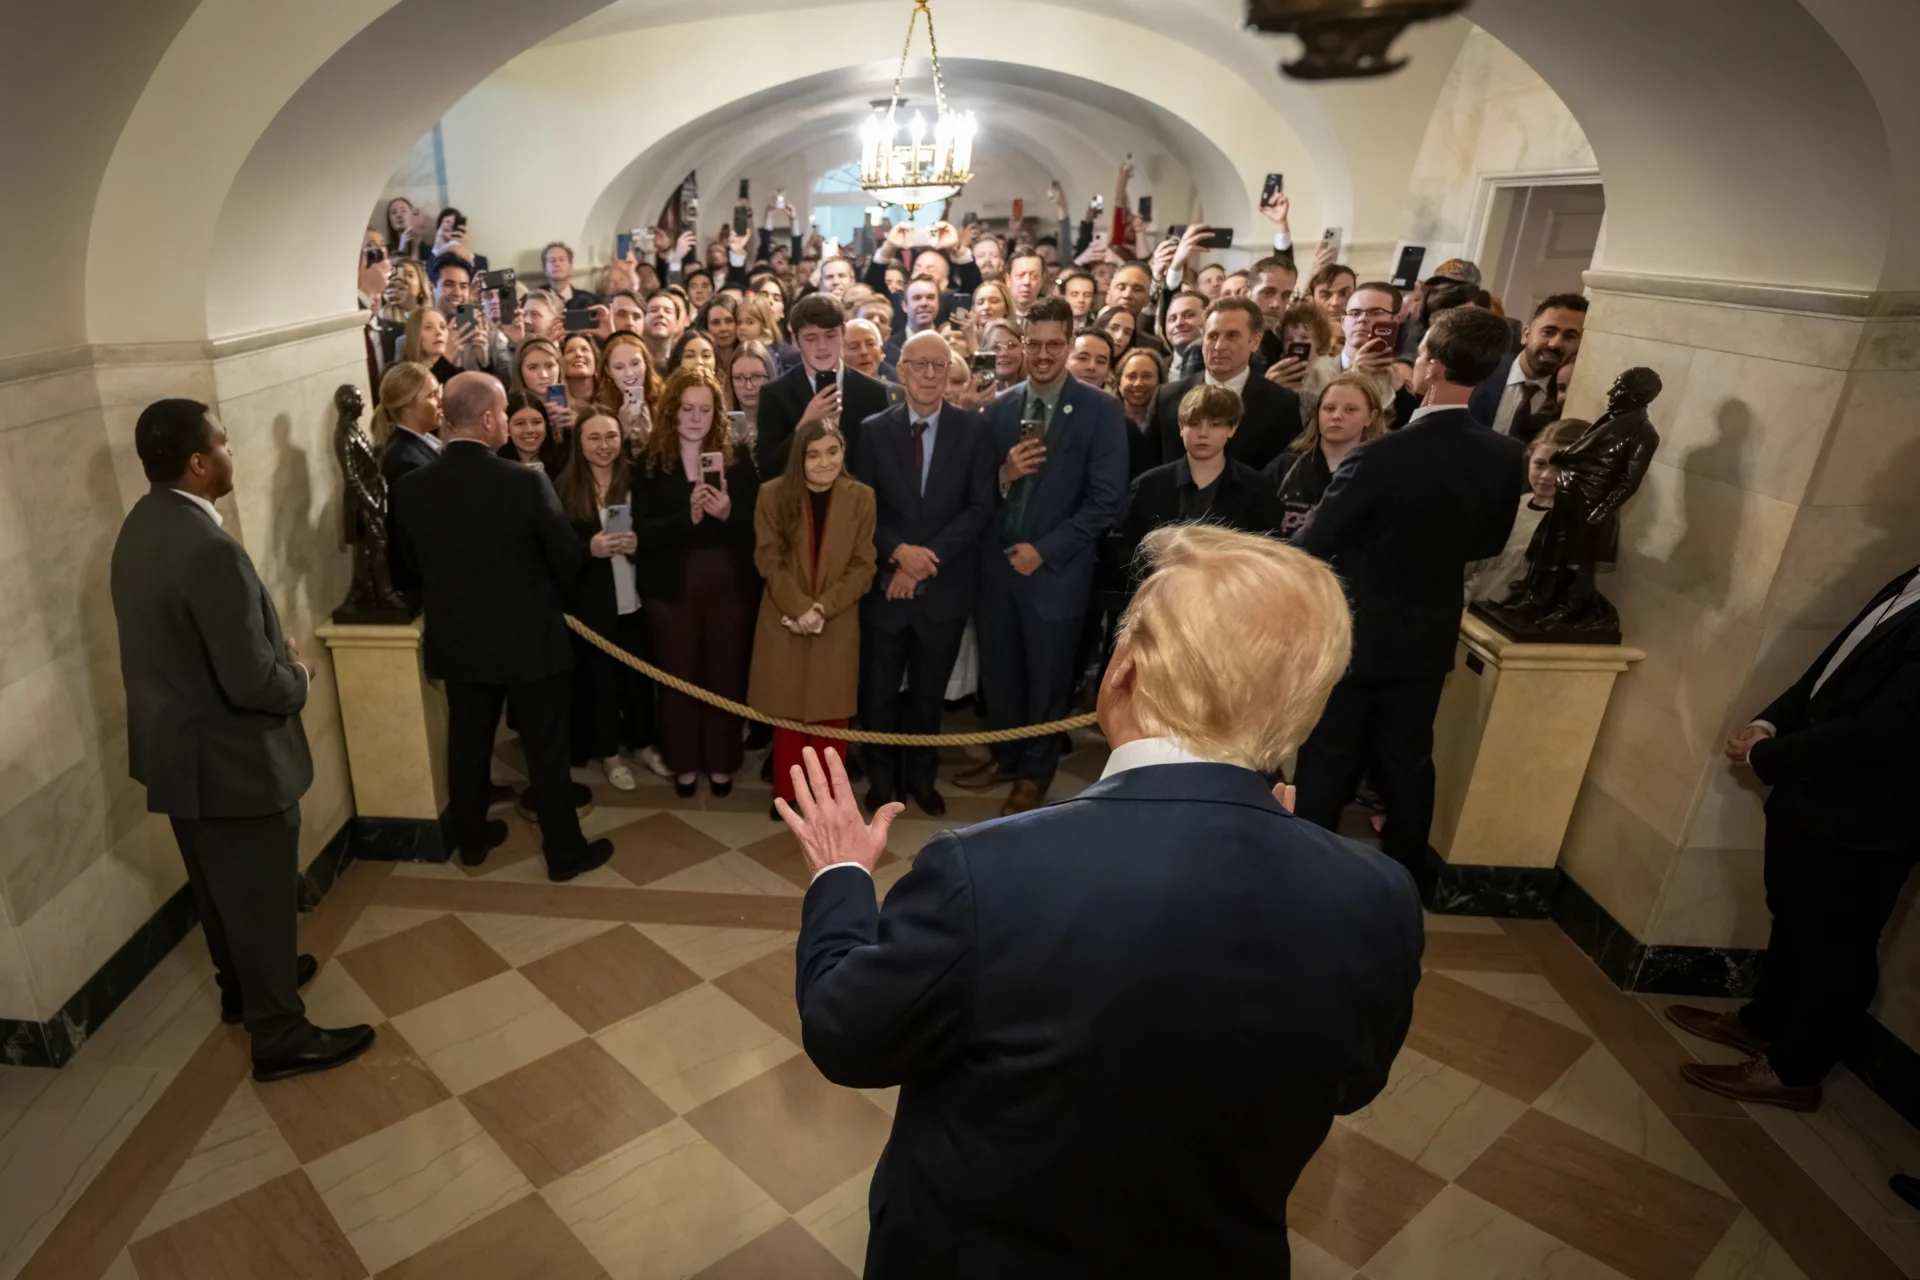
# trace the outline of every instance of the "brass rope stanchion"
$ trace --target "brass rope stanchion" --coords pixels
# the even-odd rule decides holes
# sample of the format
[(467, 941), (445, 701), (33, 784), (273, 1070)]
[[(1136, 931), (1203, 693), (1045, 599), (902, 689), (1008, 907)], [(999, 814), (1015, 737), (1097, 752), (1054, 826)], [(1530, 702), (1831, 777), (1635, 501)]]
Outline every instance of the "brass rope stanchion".
[(951, 734), (899, 734), (835, 728), (766, 715), (751, 707), (689, 683), (628, 652), (586, 626), (569, 613), (564, 620), (577, 635), (612, 658), (665, 687), (740, 717), (812, 736), (869, 744), (910, 747), (969, 746), (1011, 742), (1065, 732), (1097, 724), (1097, 717), (1090, 713), (1042, 724), (1006, 730)]

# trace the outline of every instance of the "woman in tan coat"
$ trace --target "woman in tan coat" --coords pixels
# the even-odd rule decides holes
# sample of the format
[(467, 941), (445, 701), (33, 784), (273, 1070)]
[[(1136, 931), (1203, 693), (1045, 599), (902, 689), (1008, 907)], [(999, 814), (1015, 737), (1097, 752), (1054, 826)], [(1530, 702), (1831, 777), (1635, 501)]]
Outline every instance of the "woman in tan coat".
[[(796, 430), (784, 476), (761, 486), (755, 517), (755, 562), (766, 583), (755, 633), (748, 696), (749, 704), (768, 715), (843, 728), (857, 707), (859, 664), (859, 603), (876, 574), (874, 491), (844, 473), (845, 445), (839, 431), (822, 420), (808, 419)], [(813, 745), (822, 755), (830, 747), (845, 754), (845, 742), (776, 728), (773, 739), (775, 795), (794, 801), (791, 769), (801, 763), (803, 747)]]

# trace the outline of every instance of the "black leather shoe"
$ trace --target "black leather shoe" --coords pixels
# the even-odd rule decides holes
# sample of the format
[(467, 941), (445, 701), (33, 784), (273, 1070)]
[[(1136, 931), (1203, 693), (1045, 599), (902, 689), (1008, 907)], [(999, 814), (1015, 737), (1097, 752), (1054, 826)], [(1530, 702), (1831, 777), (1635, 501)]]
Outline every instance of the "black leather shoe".
[(613, 850), (612, 840), (603, 838), (589, 843), (580, 853), (562, 862), (549, 861), (549, 880), (556, 883), (569, 881), (608, 862)]
[(865, 805), (869, 813), (876, 813), (885, 805), (893, 802), (894, 797), (890, 790), (876, 786), (868, 790), (865, 797)]
[(505, 842), (508, 838), (509, 830), (507, 823), (499, 818), (486, 822), (484, 844), (477, 852), (470, 849), (461, 850), (459, 856), (462, 864), (470, 867), (482, 865), (491, 851)]
[[(222, 1022), (229, 1025), (237, 1025), (245, 1021), (241, 999), (238, 992), (228, 993), (222, 992)], [(302, 953), (297, 957), (296, 978), (297, 987), (305, 987), (317, 973), (318, 963), (314, 956)]]
[(306, 1043), (298, 1049), (271, 1059), (255, 1059), (252, 1078), (257, 1082), (273, 1082), (344, 1065), (364, 1053), (375, 1040), (374, 1027), (362, 1024), (338, 1029), (311, 1027)]
[(946, 812), (946, 805), (943, 797), (936, 788), (930, 786), (911, 793), (914, 801), (923, 812), (934, 817), (943, 816)]
[(674, 796), (683, 799), (691, 798), (696, 795), (698, 786), (697, 780), (683, 783), (676, 778), (673, 784)]
[(730, 795), (733, 789), (733, 781), (731, 775), (724, 781), (717, 781), (709, 777), (709, 786), (711, 794), (718, 798), (724, 798)]
[(768, 810), (770, 820), (777, 822), (785, 821), (781, 818), (777, 805), (770, 804), (769, 811)]
[(760, 767), (760, 781), (771, 784), (774, 780), (774, 762), (770, 752)]

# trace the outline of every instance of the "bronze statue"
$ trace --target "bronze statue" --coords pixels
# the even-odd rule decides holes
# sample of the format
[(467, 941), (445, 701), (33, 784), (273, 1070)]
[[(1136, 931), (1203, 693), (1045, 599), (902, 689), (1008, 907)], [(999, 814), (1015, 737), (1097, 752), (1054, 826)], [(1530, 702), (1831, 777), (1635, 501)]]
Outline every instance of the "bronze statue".
[(1575, 442), (1553, 454), (1551, 462), (1559, 470), (1553, 506), (1541, 523), (1529, 551), (1527, 573), (1507, 602), (1480, 610), (1516, 639), (1552, 642), (1616, 644), (1621, 640), (1617, 610), (1595, 587), (1595, 563), (1613, 557), (1619, 507), (1640, 487), (1660, 440), (1645, 411), (1663, 388), (1657, 372), (1638, 366), (1622, 372), (1609, 391), (1607, 412)]
[(357, 388), (349, 384), (338, 387), (333, 400), (338, 414), (334, 451), (343, 477), (343, 540), (354, 549), (352, 579), (349, 595), (333, 613), (333, 622), (345, 625), (401, 624), (410, 621), (416, 610), (392, 584), (389, 570), (386, 485), (372, 443), (359, 421), (364, 408), (364, 398)]

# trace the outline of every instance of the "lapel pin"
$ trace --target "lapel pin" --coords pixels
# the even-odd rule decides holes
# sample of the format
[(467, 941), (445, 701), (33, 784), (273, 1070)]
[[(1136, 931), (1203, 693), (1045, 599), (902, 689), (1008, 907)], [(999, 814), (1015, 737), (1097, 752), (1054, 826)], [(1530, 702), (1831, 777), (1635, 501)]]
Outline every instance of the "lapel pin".
[(1065, 414), (1071, 414), (1073, 407), (1071, 404), (1063, 404), (1061, 407), (1061, 412)]

